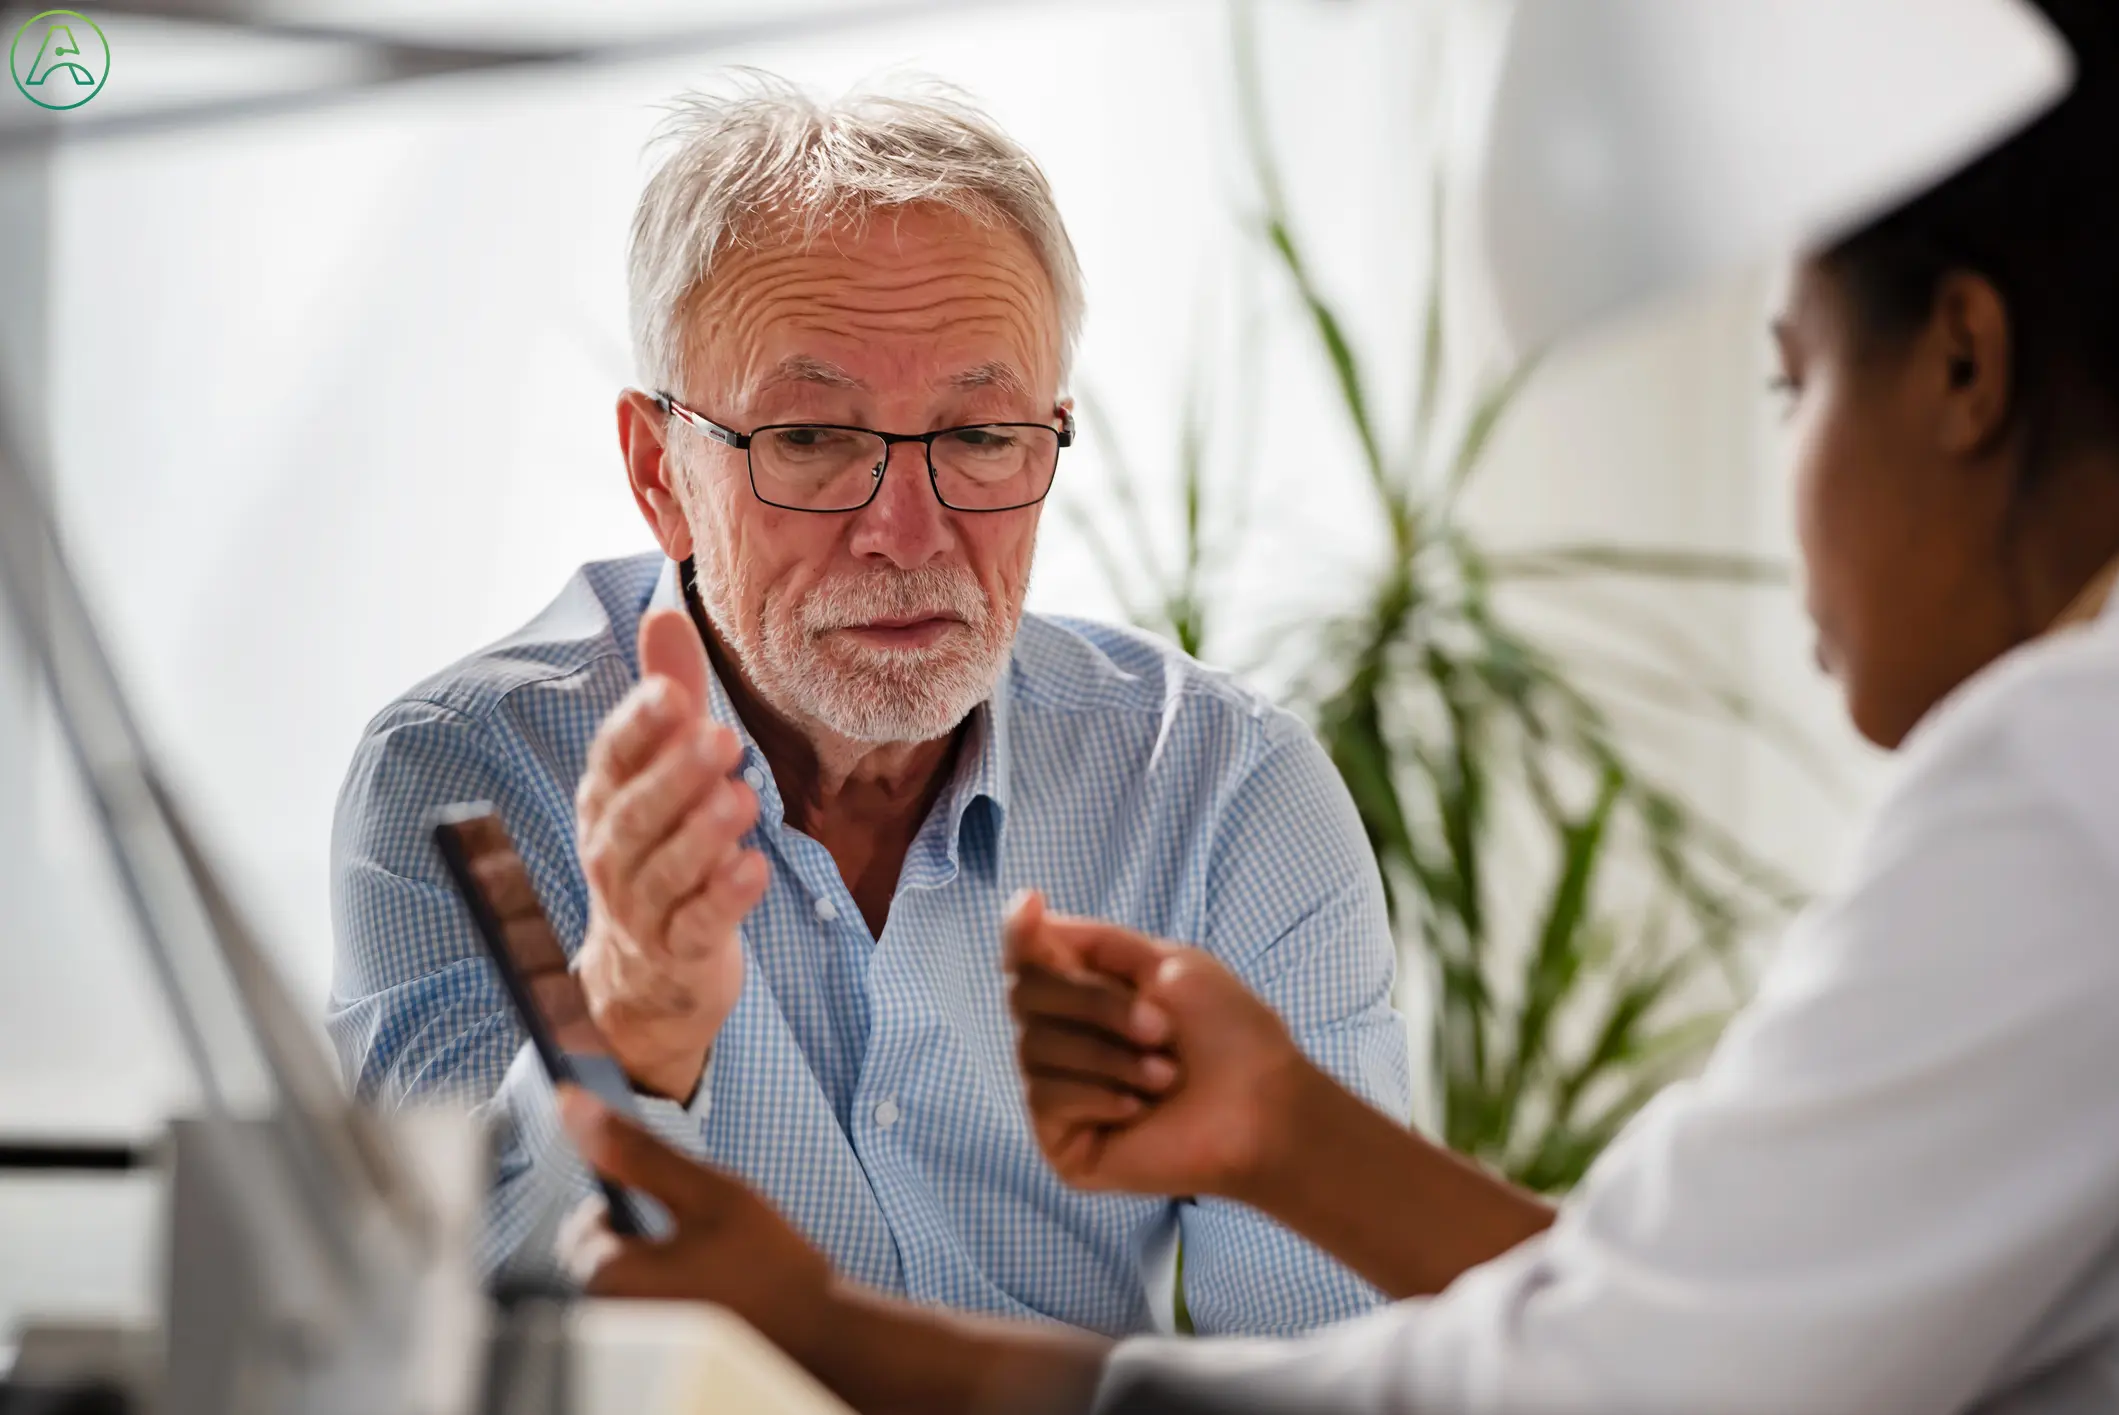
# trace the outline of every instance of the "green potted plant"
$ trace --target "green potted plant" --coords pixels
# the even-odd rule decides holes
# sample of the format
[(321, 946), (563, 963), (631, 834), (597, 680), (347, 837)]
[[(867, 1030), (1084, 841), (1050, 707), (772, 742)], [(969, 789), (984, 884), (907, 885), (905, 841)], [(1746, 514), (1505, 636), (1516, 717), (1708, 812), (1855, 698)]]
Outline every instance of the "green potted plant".
[[(1443, 1141), (1528, 1187), (1553, 1194), (1573, 1186), (1622, 1124), (1662, 1086), (1697, 1062), (1746, 988), (1740, 944), (1798, 903), (1799, 891), (1642, 765), (1575, 664), (1512, 620), (1495, 592), (1515, 580), (1639, 577), (1743, 587), (1785, 585), (1784, 567), (1741, 557), (1642, 547), (1568, 546), (1504, 554), (1486, 548), (1457, 512), (1497, 429), (1535, 366), (1529, 361), (1477, 389), (1468, 414), (1444, 427), (1441, 384), (1445, 346), (1440, 255), (1426, 270), (1421, 372), (1407, 439), (1391, 446), (1374, 416), (1370, 377), (1340, 311), (1315, 282), (1285, 196), (1263, 108), (1253, 17), (1241, 2), (1232, 7), (1243, 142), (1256, 179), (1259, 249), (1300, 305), (1307, 340), (1329, 367), (1338, 411), (1360, 454), (1369, 512), (1386, 531), (1388, 551), (1338, 610), (1282, 625), (1274, 642), (1300, 646), (1288, 702), (1311, 721), (1346, 783), (1376, 852), (1409, 968), (1423, 968), (1433, 1002), (1432, 1090), (1423, 1116)], [(1196, 389), (1182, 421), (1177, 458), (1179, 548), (1160, 552), (1130, 475), (1119, 474), (1103, 511), (1065, 508), (1134, 618), (1203, 657), (1259, 650), (1232, 642), (1216, 612), (1217, 589), (1243, 568), (1247, 529), (1240, 486), (1216, 477), (1205, 391)], [(1667, 662), (1668, 675), (1738, 732), (1759, 719), (1746, 696)], [(1539, 900), (1524, 928), (1496, 917), (1502, 877)], [(1086, 425), (1117, 456), (1107, 422), (1088, 398)]]

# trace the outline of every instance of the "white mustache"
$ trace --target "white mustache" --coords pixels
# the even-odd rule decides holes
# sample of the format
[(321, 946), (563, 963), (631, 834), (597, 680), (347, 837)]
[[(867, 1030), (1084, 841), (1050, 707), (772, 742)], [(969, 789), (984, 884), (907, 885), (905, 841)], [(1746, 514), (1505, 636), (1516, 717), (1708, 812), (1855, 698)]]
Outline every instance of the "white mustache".
[(839, 577), (819, 583), (805, 598), (796, 616), (804, 633), (813, 636), (884, 619), (956, 618), (975, 630), (984, 629), (992, 609), (974, 577), (961, 566), (931, 566), (909, 571), (886, 571), (858, 577)]

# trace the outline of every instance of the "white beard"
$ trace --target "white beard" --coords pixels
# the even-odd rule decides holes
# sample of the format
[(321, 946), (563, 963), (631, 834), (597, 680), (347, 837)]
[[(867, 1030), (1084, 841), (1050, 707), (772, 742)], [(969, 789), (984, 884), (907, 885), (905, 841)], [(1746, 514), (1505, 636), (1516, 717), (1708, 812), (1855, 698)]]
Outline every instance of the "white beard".
[[(758, 693), (775, 709), (798, 720), (812, 720), (850, 741), (876, 744), (930, 741), (950, 733), (992, 692), (1008, 660), (1021, 605), (994, 606), (966, 566), (937, 564), (909, 571), (888, 570), (822, 580), (792, 605), (767, 596), (754, 627), (737, 612), (739, 597), (715, 537), (695, 535), (697, 584), (703, 605)], [(881, 648), (860, 644), (838, 630), (879, 620), (942, 616), (961, 620), (934, 643), (921, 647)]]

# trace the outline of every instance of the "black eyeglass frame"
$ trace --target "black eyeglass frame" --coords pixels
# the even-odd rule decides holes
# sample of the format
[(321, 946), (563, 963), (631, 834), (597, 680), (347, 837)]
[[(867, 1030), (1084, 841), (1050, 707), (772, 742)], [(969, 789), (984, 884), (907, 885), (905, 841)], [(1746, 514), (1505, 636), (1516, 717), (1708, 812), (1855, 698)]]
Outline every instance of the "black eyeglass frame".
[[(1072, 446), (1077, 430), (1071, 409), (1056, 407), (1060, 427), (1034, 422), (982, 422), (939, 429), (923, 434), (894, 434), (859, 426), (809, 422), (763, 425), (746, 434), (735, 431), (705, 416), (664, 391), (652, 395), (663, 414), (678, 418), (700, 434), (746, 454), (746, 473), (755, 497), (765, 505), (812, 514), (845, 514), (861, 510), (874, 501), (887, 474), (890, 448), (905, 443), (921, 443), (931, 489), (942, 507), (963, 514), (988, 514), (1022, 509), (1042, 503), (1056, 480), (1058, 453)], [(799, 428), (852, 432), (879, 438), (884, 444), (884, 460), (873, 477), (868, 497), (855, 506), (825, 508), (795, 506), (771, 500), (760, 491), (750, 449), (756, 436), (766, 433)], [(1053, 472), (1043, 493), (1031, 500), (1000, 507), (961, 507), (947, 501), (940, 488), (932, 449), (937, 438), (981, 428), (1036, 428), (1056, 435)]]

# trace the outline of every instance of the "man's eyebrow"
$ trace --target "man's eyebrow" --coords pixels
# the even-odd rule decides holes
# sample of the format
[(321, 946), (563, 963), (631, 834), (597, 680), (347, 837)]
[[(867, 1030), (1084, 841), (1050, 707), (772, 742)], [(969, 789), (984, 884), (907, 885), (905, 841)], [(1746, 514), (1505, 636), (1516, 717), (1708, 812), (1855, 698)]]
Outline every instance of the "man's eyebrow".
[(794, 355), (780, 361), (762, 382), (767, 387), (792, 383), (813, 384), (846, 389), (860, 389), (864, 386), (859, 379), (838, 365), (805, 355)]
[(961, 390), (997, 389), (1006, 393), (1027, 394), (1027, 386), (1018, 372), (1009, 364), (999, 361), (991, 361), (960, 372), (950, 379), (951, 387)]

